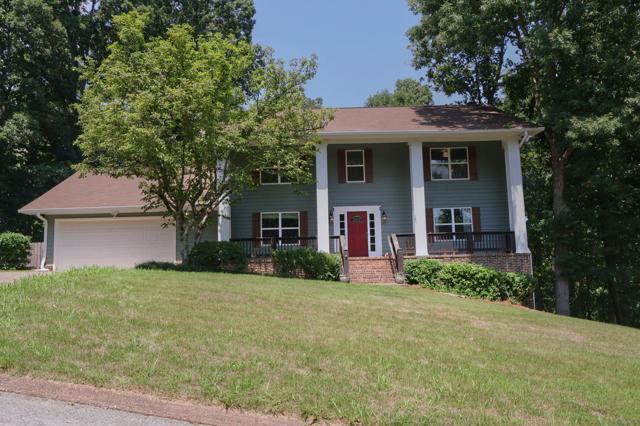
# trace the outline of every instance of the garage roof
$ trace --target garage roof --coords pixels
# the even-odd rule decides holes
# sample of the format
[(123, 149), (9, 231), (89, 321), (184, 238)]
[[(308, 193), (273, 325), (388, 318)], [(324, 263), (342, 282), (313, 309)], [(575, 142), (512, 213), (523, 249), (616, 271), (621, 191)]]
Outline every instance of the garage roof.
[(140, 179), (126, 178), (113, 178), (108, 176), (89, 174), (81, 178), (80, 173), (76, 173), (71, 176), (44, 194), (23, 207), (19, 211), (26, 214), (43, 213), (70, 213), (81, 210), (94, 209), (98, 212), (117, 210), (121, 212), (127, 210), (140, 211), (144, 203), (139, 187)]

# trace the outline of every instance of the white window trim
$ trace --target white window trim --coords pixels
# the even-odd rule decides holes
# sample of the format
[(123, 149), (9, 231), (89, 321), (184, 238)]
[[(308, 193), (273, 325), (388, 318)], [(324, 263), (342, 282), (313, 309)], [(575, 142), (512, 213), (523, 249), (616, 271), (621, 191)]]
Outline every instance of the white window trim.
[(381, 227), (381, 208), (380, 204), (375, 206), (343, 206), (333, 207), (334, 218), (333, 227), (333, 235), (340, 235), (339, 220), (339, 214), (345, 214), (345, 238), (348, 246), (348, 224), (346, 221), (346, 216), (348, 212), (358, 212), (363, 211), (367, 213), (367, 224), (369, 223), (368, 216), (369, 214), (373, 214), (375, 226), (374, 228), (376, 239), (376, 251), (370, 251), (370, 227), (367, 226), (367, 233), (366, 237), (368, 253), (368, 257), (378, 257), (382, 256), (382, 247), (383, 243)]
[[(298, 238), (300, 238), (300, 211), (290, 211), (288, 212), (260, 212), (260, 238), (264, 238), (263, 233), (264, 230), (278, 230), (278, 237), (283, 239), (282, 232), (283, 230), (287, 230), (298, 229)], [(282, 214), (297, 214), (298, 220), (298, 227), (282, 227)], [(278, 228), (263, 228), (262, 223), (263, 215), (275, 215), (276, 213), (278, 216)], [(269, 245), (271, 244), (263, 242), (262, 240), (261, 245)], [(299, 244), (300, 239), (297, 243)]]
[(290, 185), (293, 183), (291, 182), (282, 182), (282, 176), (278, 170), (277, 171), (277, 167), (272, 169), (276, 171), (277, 178), (277, 182), (263, 182), (262, 176), (263, 170), (261, 169), (259, 170), (260, 178), (260, 185), (266, 186), (273, 185)]
[[(432, 181), (466, 181), (470, 180), (470, 168), (469, 151), (468, 147), (457, 147), (433, 147), (429, 148), (429, 157), (430, 177)], [(433, 170), (432, 155), (432, 150), (442, 150), (444, 149), (448, 150), (448, 173), (449, 177), (445, 179), (439, 178), (434, 178)], [(451, 163), (451, 149), (465, 149), (466, 153), (467, 177), (465, 178), (452, 178), (452, 164), (463, 164), (461, 163)]]
[[(455, 225), (464, 225), (471, 224), (471, 232), (474, 232), (473, 215), (473, 208), (467, 206), (463, 207), (433, 207), (433, 224), (435, 233), (437, 234), (437, 226), (451, 226), (454, 232)], [(446, 224), (442, 224), (437, 222), (437, 218), (436, 211), (439, 210), (451, 210), (451, 217), (454, 221), (454, 209), (469, 209), (471, 212), (471, 223), (459, 223), (451, 222)]]
[[(365, 150), (363, 149), (349, 149), (345, 151), (345, 179), (346, 183), (366, 183), (366, 170), (365, 163), (366, 165)], [(349, 165), (347, 160), (349, 152), (362, 152), (362, 165)], [(349, 180), (349, 168), (359, 168), (362, 167), (363, 176), (363, 180)]]

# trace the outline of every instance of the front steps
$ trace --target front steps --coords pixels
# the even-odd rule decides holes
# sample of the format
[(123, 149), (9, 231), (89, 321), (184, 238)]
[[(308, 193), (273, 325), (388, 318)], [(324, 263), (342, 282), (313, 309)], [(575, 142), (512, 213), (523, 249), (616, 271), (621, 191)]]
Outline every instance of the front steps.
[(349, 257), (349, 277), (351, 282), (368, 283), (395, 283), (395, 276), (391, 259), (387, 257)]

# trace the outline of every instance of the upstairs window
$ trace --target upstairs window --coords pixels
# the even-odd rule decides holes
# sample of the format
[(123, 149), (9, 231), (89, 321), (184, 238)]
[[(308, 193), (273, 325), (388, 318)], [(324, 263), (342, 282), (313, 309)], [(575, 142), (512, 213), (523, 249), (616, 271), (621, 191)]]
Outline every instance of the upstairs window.
[(434, 208), (433, 211), (435, 233), (458, 233), (473, 232), (473, 216), (471, 207), (465, 207), (463, 208)]
[(469, 170), (469, 157), (467, 148), (430, 148), (430, 155), (431, 162), (430, 167), (432, 180), (468, 180), (470, 175)]
[(365, 183), (365, 157), (364, 150), (346, 150), (345, 153), (346, 159), (345, 163), (346, 171), (346, 183)]
[(271, 168), (267, 169), (260, 170), (260, 185), (272, 185), (285, 184), (289, 184), (292, 182), (288, 178), (280, 173), (277, 168)]

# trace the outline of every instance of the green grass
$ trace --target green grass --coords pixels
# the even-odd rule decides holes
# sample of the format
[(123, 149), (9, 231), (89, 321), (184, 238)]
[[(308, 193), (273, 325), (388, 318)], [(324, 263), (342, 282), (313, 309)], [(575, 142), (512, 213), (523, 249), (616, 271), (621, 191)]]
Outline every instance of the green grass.
[(271, 412), (295, 413), (308, 419), (339, 419), (368, 423), (640, 423), (640, 330), (555, 316), (506, 305), (463, 299), (418, 288), (357, 285), (242, 275), (131, 270), (127, 271), (88, 269), (28, 278), (16, 284), (0, 286), (0, 370), (16, 375), (26, 375), (147, 392), (164, 397), (186, 399)]

